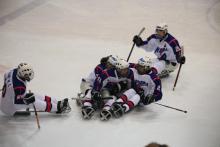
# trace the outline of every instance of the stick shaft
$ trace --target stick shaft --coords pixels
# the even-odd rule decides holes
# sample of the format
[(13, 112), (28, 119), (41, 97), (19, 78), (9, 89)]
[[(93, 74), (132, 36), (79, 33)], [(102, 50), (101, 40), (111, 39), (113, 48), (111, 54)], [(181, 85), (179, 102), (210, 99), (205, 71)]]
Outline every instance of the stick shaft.
[[(173, 90), (174, 91), (179, 77), (180, 71), (182, 66), (181, 62), (180, 64), (176, 78), (174, 83)], [(184, 56), (184, 46), (181, 46), (182, 52), (181, 51), (181, 56)]]
[(35, 105), (33, 103), (33, 106), (34, 110), (37, 123), (38, 129), (40, 129), (40, 125), (39, 120), (38, 113), (37, 113)]
[[(127, 61), (128, 62), (131, 55), (133, 51), (135, 44), (134, 42), (131, 49), (131, 50), (128, 56)], [(143, 32), (145, 29), (145, 27), (143, 27), (139, 33), (138, 36), (140, 36)]]
[(173, 88), (173, 92), (174, 91), (179, 77), (180, 72), (182, 65), (183, 64), (180, 64), (177, 75), (175, 81)]
[(186, 110), (182, 110), (177, 108), (165, 105), (158, 103), (152, 103), (155, 104), (165, 107), (176, 110), (182, 112), (187, 113), (187, 111)]

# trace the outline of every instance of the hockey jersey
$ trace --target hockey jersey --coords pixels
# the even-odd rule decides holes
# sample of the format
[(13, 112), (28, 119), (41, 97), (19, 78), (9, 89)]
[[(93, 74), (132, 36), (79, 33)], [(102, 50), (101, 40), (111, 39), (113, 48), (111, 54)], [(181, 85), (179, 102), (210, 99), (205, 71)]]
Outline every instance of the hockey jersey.
[(105, 88), (110, 89), (114, 86), (116, 86), (114, 85), (123, 81), (127, 83), (128, 87), (132, 87), (132, 85), (134, 81), (134, 77), (133, 72), (129, 67), (128, 72), (128, 73), (126, 77), (120, 77), (120, 76), (115, 68), (107, 70), (105, 70), (97, 77), (94, 83), (93, 89), (94, 91), (98, 91), (100, 92), (102, 88)]
[(154, 51), (154, 53), (157, 57), (158, 59), (172, 62), (176, 63), (179, 62), (179, 59), (181, 55), (181, 48), (178, 42), (171, 34), (167, 33), (165, 37), (163, 39), (159, 38), (156, 34), (153, 34), (149, 37), (148, 37), (146, 41), (144, 41), (143, 45), (140, 47), (147, 51)]
[(139, 72), (134, 68), (131, 68), (132, 72), (133, 70), (134, 76), (134, 89), (138, 92), (139, 90), (143, 90), (144, 91), (144, 95), (145, 97), (149, 95), (154, 95), (155, 97), (155, 101), (157, 101), (161, 99), (162, 97), (161, 82), (158, 76), (152, 71), (150, 73), (141, 75), (137, 73)]
[(86, 80), (84, 81), (89, 82), (92, 87), (94, 83), (97, 76), (98, 77), (103, 71), (103, 70), (107, 69), (106, 68), (105, 64), (100, 64), (98, 65), (97, 65), (93, 71), (89, 74), (90, 75), (82, 80)]
[(21, 79), (17, 76), (17, 69), (14, 69), (10, 71), (4, 75), (4, 84), (2, 94), (2, 98), (5, 99), (13, 99), (15, 105), (16, 104), (24, 104), (23, 99), (24, 95), (25, 97), (26, 91), (26, 82)]

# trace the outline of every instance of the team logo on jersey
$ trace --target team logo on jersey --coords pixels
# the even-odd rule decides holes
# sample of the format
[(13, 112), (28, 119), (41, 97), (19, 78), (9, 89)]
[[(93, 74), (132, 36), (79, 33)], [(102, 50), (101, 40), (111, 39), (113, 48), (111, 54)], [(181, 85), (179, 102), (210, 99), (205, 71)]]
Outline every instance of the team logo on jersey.
[(161, 48), (157, 47), (155, 51), (155, 53), (159, 53), (160, 55), (164, 53), (165, 51), (169, 51), (168, 50), (166, 46), (166, 43), (163, 48)]
[(135, 82), (137, 85), (144, 86), (149, 86), (147, 85), (149, 84), (144, 81), (139, 81), (135, 80)]

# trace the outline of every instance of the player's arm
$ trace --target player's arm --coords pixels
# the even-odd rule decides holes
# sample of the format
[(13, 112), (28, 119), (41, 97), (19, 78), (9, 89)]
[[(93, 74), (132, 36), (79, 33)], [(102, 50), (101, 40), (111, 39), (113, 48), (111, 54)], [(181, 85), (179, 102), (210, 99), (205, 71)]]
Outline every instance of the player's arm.
[(20, 86), (15, 86), (14, 88), (15, 100), (15, 104), (24, 104), (23, 99), (25, 97), (26, 93), (26, 87), (22, 85), (18, 85)]
[(94, 82), (93, 89), (92, 91), (95, 91), (100, 92), (101, 88), (105, 86), (104, 83), (104, 82), (109, 76), (108, 72), (104, 70), (103, 70), (101, 74), (97, 76)]
[(182, 56), (182, 49), (179, 44), (177, 40), (175, 39), (171, 41), (170, 44), (170, 45), (173, 49), (176, 56), (176, 59), (178, 63), (184, 64), (185, 62), (185, 56)]
[(161, 81), (157, 75), (153, 80), (155, 84), (155, 87), (153, 95), (154, 99), (154, 101), (158, 101), (162, 99), (162, 92), (161, 87), (162, 89), (161, 85)]

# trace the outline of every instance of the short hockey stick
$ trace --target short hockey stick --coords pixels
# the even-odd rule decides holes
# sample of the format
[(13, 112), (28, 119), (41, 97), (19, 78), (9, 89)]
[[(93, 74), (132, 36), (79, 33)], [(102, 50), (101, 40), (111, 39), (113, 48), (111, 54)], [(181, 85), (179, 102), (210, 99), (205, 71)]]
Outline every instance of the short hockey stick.
[(186, 110), (182, 110), (177, 108), (165, 105), (158, 103), (154, 102), (156, 103), (152, 103), (155, 104), (165, 107), (176, 110), (182, 112), (187, 113), (187, 111)]
[[(40, 126), (38, 114), (34, 103), (33, 102), (33, 106), (34, 110), (37, 123), (38, 129), (40, 129)], [(31, 90), (29, 90), (29, 93), (31, 93)]]
[(180, 64), (177, 75), (175, 81), (173, 88), (173, 92), (174, 91), (179, 77), (180, 72), (182, 65), (183, 64)]
[[(133, 51), (135, 44), (134, 42), (131, 49), (131, 50), (128, 56), (127, 61), (128, 62), (131, 55)], [(140, 36), (143, 32), (145, 29), (145, 27), (143, 27), (139, 33), (138, 36)]]
[[(182, 65), (182, 63), (180, 63), (180, 64), (176, 78), (174, 83), (173, 90), (174, 91), (179, 77), (180, 72)], [(182, 47), (182, 55), (181, 56), (185, 55), (184, 54), (184, 47), (182, 45), (181, 49)]]
[(35, 106), (33, 102), (33, 106), (35, 114), (35, 115), (37, 122), (38, 129), (40, 129), (40, 126), (38, 114)]

